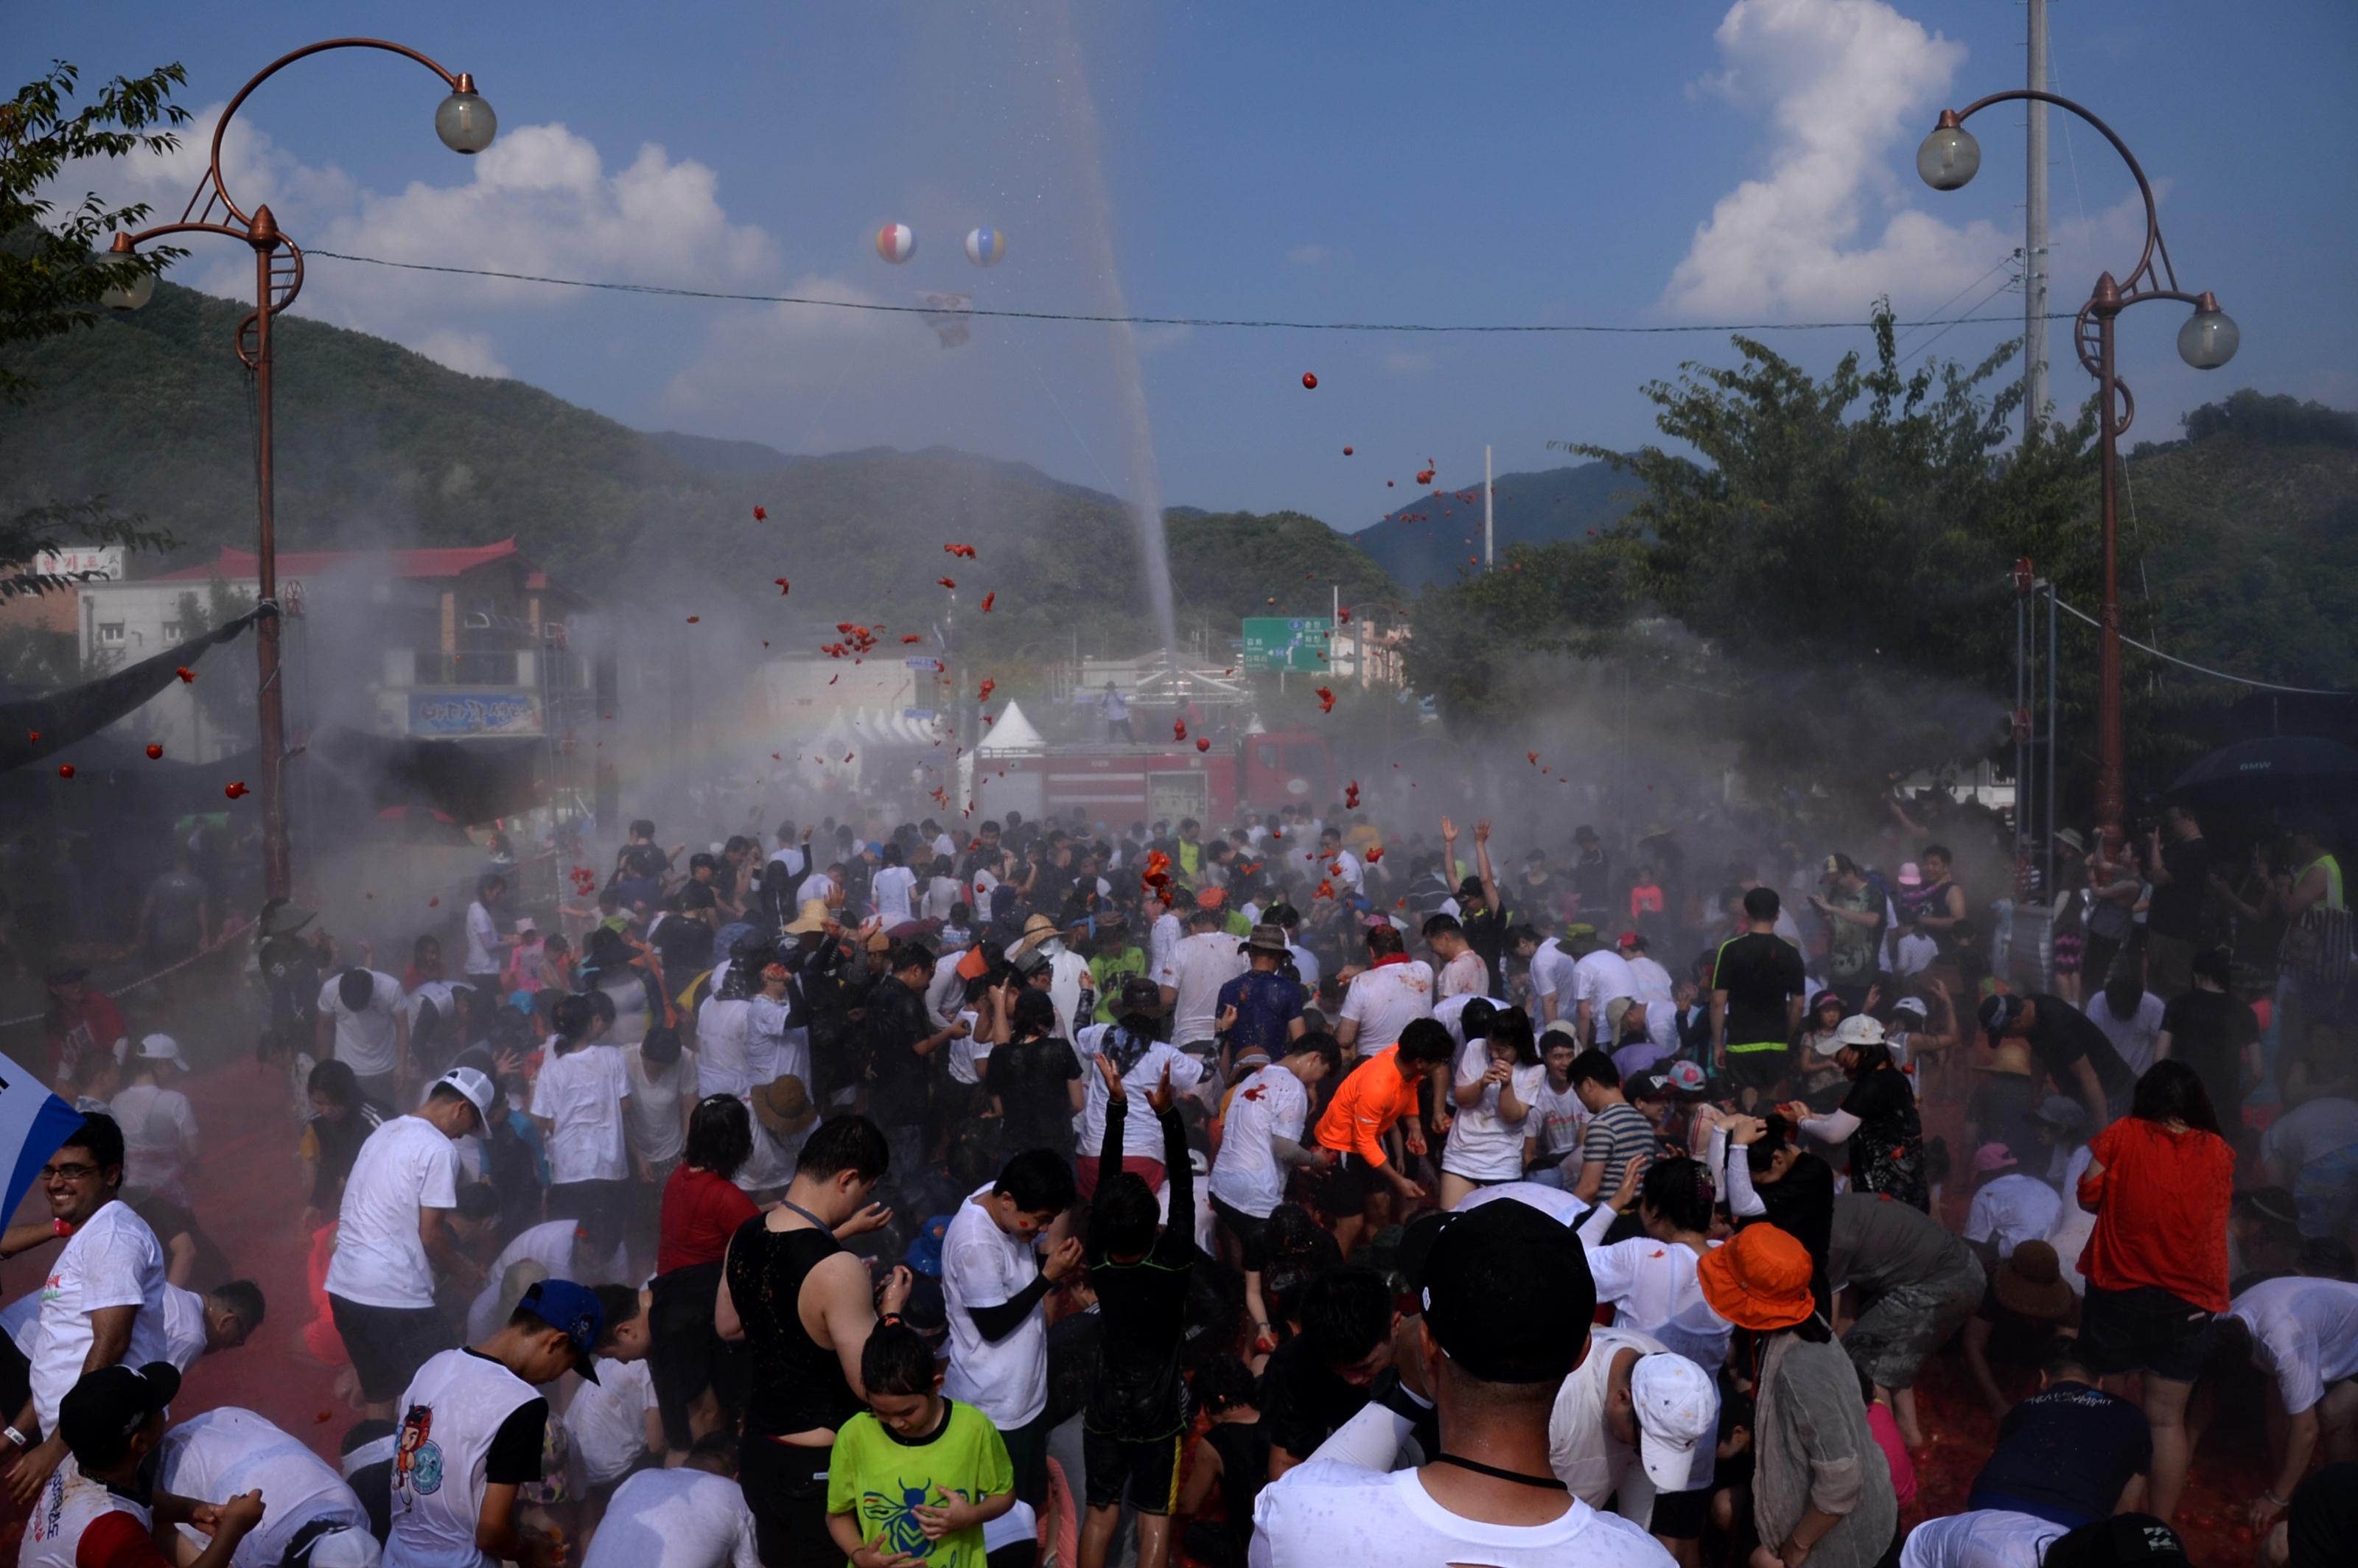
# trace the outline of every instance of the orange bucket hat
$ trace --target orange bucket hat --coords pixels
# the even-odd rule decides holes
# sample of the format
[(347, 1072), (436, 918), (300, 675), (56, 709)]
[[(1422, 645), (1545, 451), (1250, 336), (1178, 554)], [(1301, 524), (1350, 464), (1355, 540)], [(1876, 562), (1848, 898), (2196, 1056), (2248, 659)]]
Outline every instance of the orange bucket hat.
[(1724, 1245), (1707, 1252), (1697, 1266), (1698, 1283), (1708, 1304), (1727, 1322), (1759, 1333), (1788, 1328), (1807, 1319), (1816, 1309), (1811, 1284), (1814, 1267), (1809, 1252), (1797, 1238), (1772, 1225), (1756, 1224), (1744, 1228)]

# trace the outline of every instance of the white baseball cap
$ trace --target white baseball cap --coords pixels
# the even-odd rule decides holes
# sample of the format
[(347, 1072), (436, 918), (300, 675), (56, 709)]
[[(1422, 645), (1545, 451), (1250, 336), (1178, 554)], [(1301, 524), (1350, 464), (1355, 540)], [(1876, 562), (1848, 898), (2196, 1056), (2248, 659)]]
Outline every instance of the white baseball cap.
[(168, 1061), (186, 1071), (189, 1065), (176, 1040), (166, 1034), (157, 1033), (146, 1035), (139, 1041), (136, 1054), (141, 1059), (155, 1061)]
[(469, 1066), (458, 1066), (448, 1071), (428, 1087), (426, 1098), (430, 1098), (436, 1089), (447, 1087), (459, 1092), (477, 1109), (482, 1127), (488, 1130), (492, 1108), (494, 1100), (494, 1087), (490, 1077), (479, 1069)]
[(1660, 1492), (1688, 1490), (1695, 1449), (1701, 1441), (1716, 1438), (1718, 1399), (1713, 1381), (1695, 1363), (1674, 1352), (1662, 1351), (1641, 1356), (1631, 1371), (1630, 1389), (1633, 1412), (1640, 1435), (1640, 1457), (1645, 1472)]
[(1844, 1019), (1831, 1035), (1820, 1038), (1812, 1044), (1816, 1054), (1830, 1056), (1845, 1048), (1885, 1042), (1885, 1033), (1882, 1024), (1871, 1016), (1858, 1014)]

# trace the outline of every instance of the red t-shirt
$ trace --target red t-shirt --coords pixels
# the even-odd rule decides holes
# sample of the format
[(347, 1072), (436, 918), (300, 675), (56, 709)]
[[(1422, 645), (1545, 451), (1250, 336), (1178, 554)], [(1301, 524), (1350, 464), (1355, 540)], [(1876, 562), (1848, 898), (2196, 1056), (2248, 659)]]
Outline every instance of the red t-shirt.
[(660, 1210), (657, 1273), (723, 1260), (730, 1238), (743, 1222), (761, 1212), (752, 1200), (735, 1184), (709, 1171), (681, 1165), (667, 1179)]
[(163, 1553), (135, 1514), (119, 1510), (103, 1514), (86, 1527), (76, 1544), (75, 1554), (77, 1568), (173, 1568), (172, 1560)]
[(2224, 1140), (2213, 1133), (2192, 1130), (2175, 1136), (2143, 1118), (2125, 1117), (2112, 1123), (2091, 1142), (2092, 1168), (2077, 1186), (2082, 1206), (2095, 1211), (2098, 1218), (2078, 1264), (2090, 1285), (2108, 1291), (2155, 1286), (2211, 1313), (2229, 1309), (2227, 1230), (2235, 1156)]

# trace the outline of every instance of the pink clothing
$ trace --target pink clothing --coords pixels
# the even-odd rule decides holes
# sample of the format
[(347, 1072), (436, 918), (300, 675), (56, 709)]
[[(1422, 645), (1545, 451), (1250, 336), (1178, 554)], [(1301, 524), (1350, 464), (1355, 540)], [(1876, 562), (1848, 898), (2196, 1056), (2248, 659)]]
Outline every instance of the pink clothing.
[(1868, 1405), (1867, 1421), (1871, 1433), (1885, 1454), (1898, 1503), (1903, 1509), (1913, 1506), (1918, 1493), (1917, 1481), (1909, 1452), (1889, 1409), (1878, 1400)]

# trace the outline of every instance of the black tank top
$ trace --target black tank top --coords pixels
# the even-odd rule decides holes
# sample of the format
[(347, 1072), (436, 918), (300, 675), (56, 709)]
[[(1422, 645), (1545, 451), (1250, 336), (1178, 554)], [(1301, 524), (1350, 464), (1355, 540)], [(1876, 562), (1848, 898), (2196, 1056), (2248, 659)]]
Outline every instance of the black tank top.
[(1252, 1531), (1254, 1505), (1267, 1480), (1271, 1444), (1262, 1422), (1214, 1423), (1206, 1430), (1204, 1439), (1217, 1450), (1222, 1461), (1221, 1491), (1226, 1530), (1241, 1545), (1249, 1545)]
[(842, 1248), (828, 1232), (816, 1228), (780, 1232), (769, 1230), (760, 1215), (744, 1222), (731, 1239), (727, 1266), (728, 1285), (750, 1349), (751, 1379), (744, 1422), (749, 1433), (773, 1437), (840, 1426), (862, 1408), (845, 1379), (837, 1352), (818, 1346), (803, 1326), (798, 1313), (799, 1292), (810, 1271)]

